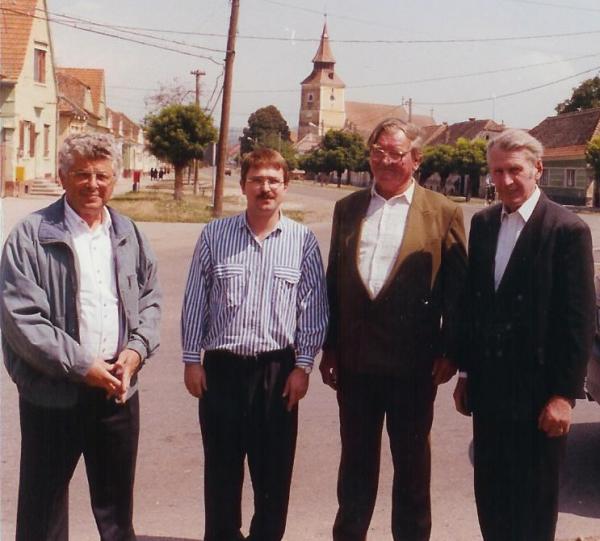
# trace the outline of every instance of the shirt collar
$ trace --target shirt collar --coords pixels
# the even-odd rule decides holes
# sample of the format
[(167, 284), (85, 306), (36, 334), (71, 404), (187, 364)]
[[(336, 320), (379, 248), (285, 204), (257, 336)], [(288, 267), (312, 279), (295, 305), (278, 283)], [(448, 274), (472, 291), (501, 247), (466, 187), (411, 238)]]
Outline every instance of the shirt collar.
[(541, 191), (536, 184), (534, 190), (527, 200), (513, 213), (511, 213), (503, 206), (502, 208), (501, 221), (507, 216), (518, 213), (521, 217), (525, 223), (529, 220), (541, 195)]
[[(251, 228), (248, 223), (247, 218), (246, 211), (237, 216), (237, 227), (246, 229), (253, 235), (254, 235)], [(288, 219), (284, 216), (282, 211), (280, 209), (280, 217), (278, 222), (275, 227), (271, 233), (278, 231), (279, 232), (283, 231), (286, 227)]]
[(406, 190), (402, 193), (394, 196), (388, 199), (387, 200), (376, 191), (376, 182), (374, 182), (371, 191), (371, 196), (375, 198), (379, 199), (383, 201), (388, 201), (390, 202), (398, 200), (404, 200), (410, 205), (412, 201), (414, 195), (415, 187), (415, 181), (412, 177), (410, 183)]
[[(67, 227), (70, 231), (83, 230), (83, 229), (88, 232), (91, 230), (88, 224), (78, 215), (65, 198), (65, 222)], [(108, 232), (112, 224), (112, 220), (107, 208), (104, 206), (102, 209), (102, 217), (101, 228), (106, 232)]]

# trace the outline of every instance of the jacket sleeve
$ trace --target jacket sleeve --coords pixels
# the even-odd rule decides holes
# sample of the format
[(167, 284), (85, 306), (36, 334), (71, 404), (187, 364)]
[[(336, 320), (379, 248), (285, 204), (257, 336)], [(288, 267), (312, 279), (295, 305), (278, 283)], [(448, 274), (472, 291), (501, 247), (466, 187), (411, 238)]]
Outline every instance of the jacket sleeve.
[(549, 390), (551, 394), (574, 399), (580, 396), (587, 363), (591, 351), (595, 329), (595, 301), (594, 268), (591, 233), (587, 225), (579, 221), (575, 224), (564, 228), (555, 250), (556, 267), (553, 272), (560, 282), (557, 292), (556, 304), (554, 308), (556, 316), (560, 318), (560, 324), (554, 325), (553, 342), (556, 346), (549, 354), (553, 360), (549, 369)]
[(147, 239), (134, 223), (135, 230), (138, 239), (139, 259), (137, 271), (137, 277), (139, 286), (138, 307), (139, 321), (137, 326), (129, 330), (128, 342), (126, 347), (137, 352), (143, 361), (151, 356), (160, 345), (160, 326), (162, 293), (159, 284), (156, 257)]
[(48, 295), (41, 282), (42, 271), (38, 267), (37, 244), (27, 225), (21, 224), (10, 234), (4, 247), (0, 267), (0, 316), (3, 338), (12, 351), (24, 362), (45, 375), (54, 378), (68, 378), (80, 381), (88, 371), (94, 359), (79, 343), (52, 322), (52, 312)]
[(442, 339), (443, 355), (451, 360), (458, 361), (462, 320), (463, 320), (462, 305), (467, 269), (467, 261), (463, 215), (461, 208), (456, 205), (443, 241), (443, 257), (441, 265), (443, 295), (442, 304)]
[(335, 206), (333, 215), (330, 247), (328, 259), (328, 264), (326, 272), (327, 298), (329, 303), (329, 320), (328, 329), (323, 349), (336, 351), (338, 345), (339, 309), (338, 280), (340, 252), (340, 230), (341, 218), (340, 203), (338, 202)]

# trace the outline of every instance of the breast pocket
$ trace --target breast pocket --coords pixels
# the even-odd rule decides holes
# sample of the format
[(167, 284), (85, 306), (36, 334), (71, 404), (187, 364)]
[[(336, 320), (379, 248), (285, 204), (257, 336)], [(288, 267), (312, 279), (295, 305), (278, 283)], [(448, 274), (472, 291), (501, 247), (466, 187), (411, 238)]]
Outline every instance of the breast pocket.
[(234, 307), (240, 305), (244, 297), (246, 288), (245, 271), (244, 265), (240, 264), (224, 264), (214, 266), (214, 274), (217, 297), (222, 302), (229, 307)]
[(275, 294), (277, 305), (289, 307), (295, 305), (296, 301), (297, 287), (301, 274), (299, 270), (292, 267), (274, 267), (273, 270)]

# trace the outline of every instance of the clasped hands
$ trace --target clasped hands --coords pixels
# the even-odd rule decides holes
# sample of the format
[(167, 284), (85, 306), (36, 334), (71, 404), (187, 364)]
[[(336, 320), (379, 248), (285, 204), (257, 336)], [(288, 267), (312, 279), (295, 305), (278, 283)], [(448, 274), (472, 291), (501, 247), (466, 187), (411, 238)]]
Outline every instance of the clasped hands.
[(119, 355), (115, 363), (112, 364), (100, 359), (95, 359), (84, 378), (84, 382), (89, 386), (101, 388), (105, 390), (108, 398), (114, 398), (116, 402), (122, 404), (126, 401), (131, 379), (138, 370), (141, 364), (141, 358), (138, 352), (131, 349), (124, 349)]

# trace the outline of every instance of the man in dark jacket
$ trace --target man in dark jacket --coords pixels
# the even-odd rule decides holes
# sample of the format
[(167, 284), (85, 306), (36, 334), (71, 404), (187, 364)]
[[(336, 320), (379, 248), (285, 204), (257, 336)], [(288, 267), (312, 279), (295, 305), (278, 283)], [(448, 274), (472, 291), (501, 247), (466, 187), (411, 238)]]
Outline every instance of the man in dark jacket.
[(480, 524), (485, 541), (553, 541), (558, 511), (559, 472), (575, 399), (581, 396), (586, 363), (590, 352), (595, 325), (592, 243), (589, 228), (577, 216), (549, 200), (536, 185), (542, 174), (542, 144), (522, 130), (507, 130), (490, 142), (487, 153), (489, 170), (501, 202), (478, 213), (473, 217), (470, 235), (465, 319), (467, 326), (461, 363), (461, 372), (455, 393), (456, 408), (463, 414), (473, 413), (474, 443), (475, 493)]

